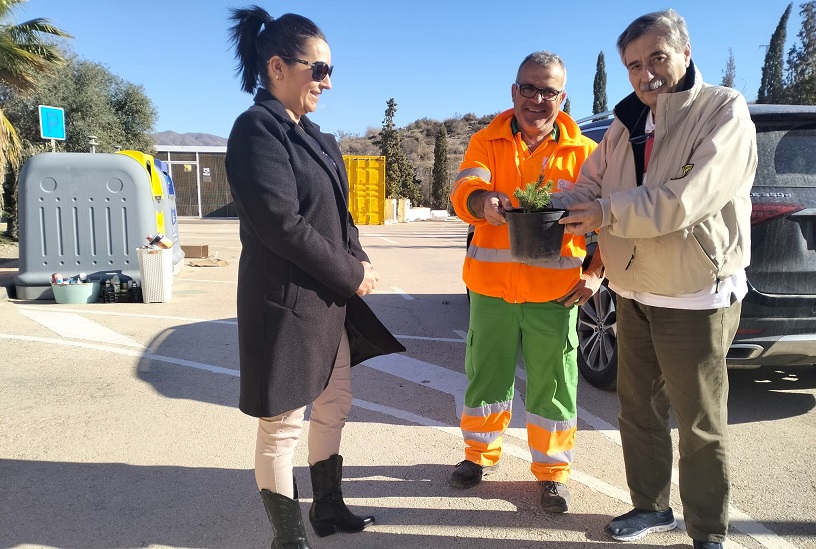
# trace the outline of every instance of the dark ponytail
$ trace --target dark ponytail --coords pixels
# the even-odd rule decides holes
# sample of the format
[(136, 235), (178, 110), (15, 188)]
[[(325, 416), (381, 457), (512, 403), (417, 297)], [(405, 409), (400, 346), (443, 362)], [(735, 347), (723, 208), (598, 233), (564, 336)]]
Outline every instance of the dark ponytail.
[[(230, 9), (231, 14), (230, 18), (234, 23), (230, 30), (230, 39), (235, 45), (235, 56), (238, 61), (235, 73), (241, 78), (241, 90), (252, 94), (258, 86), (269, 87), (267, 64), (271, 57), (278, 56), (289, 58), (298, 58), (303, 52), (304, 43), (309, 39), (316, 38), (326, 41), (324, 34), (310, 19), (294, 14), (287, 14), (275, 19), (262, 8), (256, 5), (247, 8)], [(289, 65), (293, 62), (289, 59), (284, 59)]]

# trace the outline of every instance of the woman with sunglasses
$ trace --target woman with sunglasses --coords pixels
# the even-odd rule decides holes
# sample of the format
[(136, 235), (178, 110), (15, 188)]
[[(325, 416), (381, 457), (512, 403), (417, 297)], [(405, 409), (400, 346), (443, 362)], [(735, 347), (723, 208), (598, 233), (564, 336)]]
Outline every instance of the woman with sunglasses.
[(342, 429), (352, 404), (350, 366), (373, 356), (404, 350), (360, 298), (372, 291), (380, 277), (359, 243), (358, 232), (348, 211), (348, 182), (341, 153), (333, 136), (324, 133), (305, 116), (315, 111), (322, 92), (331, 88), (331, 53), (324, 35), (311, 20), (291, 13), (275, 19), (259, 6), (232, 10), (231, 38), (234, 43), (243, 91), (255, 93), (254, 104), (237, 118), (228, 141), (226, 160), (227, 177), (239, 218), (242, 250), (239, 266), (237, 307), (240, 365), (240, 410), (258, 419), (255, 465), (256, 482), (274, 532), (273, 548), (309, 548), (300, 511), (293, 469), (294, 452), (301, 433), (306, 406), (312, 404), (308, 437), (308, 455), (314, 498), (308, 517), (317, 535), (323, 537), (339, 531), (358, 532), (373, 523), (375, 518), (355, 516), (344, 503), (341, 490), (342, 458), (339, 452)]

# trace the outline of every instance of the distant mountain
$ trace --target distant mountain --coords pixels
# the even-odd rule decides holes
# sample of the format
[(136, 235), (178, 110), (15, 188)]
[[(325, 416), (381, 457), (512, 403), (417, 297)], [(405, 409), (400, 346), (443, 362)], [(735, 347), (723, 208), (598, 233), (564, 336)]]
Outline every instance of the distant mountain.
[(194, 146), (226, 146), (227, 142), (226, 138), (220, 137), (215, 135), (203, 133), (186, 133), (182, 134), (172, 131), (165, 131), (152, 134), (156, 145)]

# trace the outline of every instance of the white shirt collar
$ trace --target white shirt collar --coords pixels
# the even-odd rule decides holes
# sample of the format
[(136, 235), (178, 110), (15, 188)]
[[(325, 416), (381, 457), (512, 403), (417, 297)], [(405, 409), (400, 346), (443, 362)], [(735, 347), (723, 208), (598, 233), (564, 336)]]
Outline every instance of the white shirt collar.
[(654, 132), (655, 128), (655, 123), (653, 114), (651, 110), (649, 110), (646, 120), (644, 129), (644, 133), (649, 134)]

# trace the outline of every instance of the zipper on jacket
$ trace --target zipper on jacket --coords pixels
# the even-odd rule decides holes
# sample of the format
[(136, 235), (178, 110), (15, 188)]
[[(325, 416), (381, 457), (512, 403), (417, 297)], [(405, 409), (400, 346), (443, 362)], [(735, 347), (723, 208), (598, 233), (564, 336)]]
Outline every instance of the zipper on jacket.
[(716, 280), (715, 291), (716, 294), (717, 292), (718, 294), (721, 281), (722, 280), (718, 277)]
[(637, 246), (633, 247), (633, 251), (630, 259), (626, 266), (625, 270), (628, 270), (630, 267), (635, 258), (636, 248), (636, 247)]

